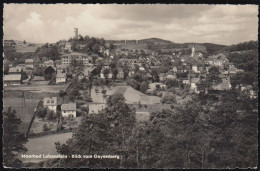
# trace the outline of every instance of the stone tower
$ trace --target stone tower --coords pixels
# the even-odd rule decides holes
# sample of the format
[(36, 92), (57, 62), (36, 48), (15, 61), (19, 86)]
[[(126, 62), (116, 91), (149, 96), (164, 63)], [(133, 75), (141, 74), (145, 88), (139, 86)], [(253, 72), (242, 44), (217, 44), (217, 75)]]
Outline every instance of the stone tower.
[(192, 57), (196, 56), (195, 55), (195, 46), (193, 44), (191, 56)]

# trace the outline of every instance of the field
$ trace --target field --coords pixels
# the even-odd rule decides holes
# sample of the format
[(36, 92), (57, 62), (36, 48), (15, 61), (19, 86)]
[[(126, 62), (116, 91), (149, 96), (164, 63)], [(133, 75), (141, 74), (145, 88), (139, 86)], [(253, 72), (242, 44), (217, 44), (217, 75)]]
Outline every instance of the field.
[[(59, 134), (51, 135), (35, 138), (29, 139), (25, 146), (28, 150), (26, 153), (27, 154), (33, 154), (37, 155), (42, 154), (48, 155), (47, 154), (55, 155), (58, 154), (56, 150), (55, 145), (54, 143), (59, 141), (61, 144), (65, 143), (68, 139), (72, 137), (72, 132), (68, 132), (70, 133), (63, 133)], [(37, 162), (45, 160), (46, 159), (40, 158), (41, 159), (31, 158), (32, 159), (21, 158), (22, 162), (26, 163), (29, 162)]]
[(61, 84), (63, 85), (25, 85), (9, 87), (4, 87), (4, 90), (17, 90), (28, 91), (32, 91), (36, 93), (59, 93), (59, 91), (64, 89), (66, 86), (66, 84)]
[(120, 48), (123, 49), (130, 49), (128, 50), (132, 49), (130, 50), (140, 49), (147, 50), (147, 45), (145, 44), (123, 44), (125, 45), (121, 45)]
[(22, 98), (8, 97), (4, 98), (3, 99), (3, 110), (6, 111), (10, 105), (12, 109), (16, 110), (16, 116), (20, 118), (22, 122), (19, 128), (20, 131), (24, 133), (26, 133), (27, 130), (30, 122), (33, 115), (34, 110), (37, 105), (37, 104), (39, 100), (37, 99), (25, 99), (26, 103), (26, 107), (23, 107), (22, 104)]
[[(145, 104), (149, 105), (156, 104), (160, 103), (160, 98), (156, 96), (149, 96), (142, 93), (136, 90), (129, 86), (118, 86), (114, 87), (106, 88), (103, 89), (107, 90), (107, 95), (111, 95), (117, 93), (123, 94), (126, 100), (126, 103), (131, 104), (136, 104), (140, 102), (141, 104)], [(91, 97), (94, 103), (106, 103), (106, 101), (104, 98), (102, 92), (101, 94), (102, 89), (99, 87), (95, 87), (95, 85), (92, 89), (91, 93)], [(98, 90), (98, 92), (95, 91)]]
[(33, 46), (29, 46), (26, 44), (27, 45), (22, 44), (18, 44), (15, 48), (16, 52), (24, 53), (29, 52), (35, 52), (37, 48), (42, 46), (42, 44), (34, 44)]
[(28, 91), (24, 91), (25, 101), (26, 107), (24, 106), (23, 101), (23, 95), (22, 91), (18, 91), (12, 90), (14, 91), (5, 91), (3, 94), (3, 110), (6, 111), (10, 105), (12, 108), (12, 109), (16, 110), (17, 117), (19, 117), (22, 121), (21, 125), (20, 126), (20, 131), (26, 133), (28, 127), (30, 122), (33, 115), (34, 110), (37, 106), (38, 102), (44, 97), (53, 96), (55, 96), (55, 94), (45, 93), (33, 93)]

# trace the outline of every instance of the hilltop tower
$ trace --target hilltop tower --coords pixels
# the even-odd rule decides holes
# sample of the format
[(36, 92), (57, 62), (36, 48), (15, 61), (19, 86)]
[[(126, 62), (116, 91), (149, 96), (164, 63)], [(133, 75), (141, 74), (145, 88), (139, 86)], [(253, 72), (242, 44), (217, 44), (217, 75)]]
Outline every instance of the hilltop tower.
[(195, 55), (195, 46), (193, 44), (191, 56), (192, 57), (196, 56)]
[(78, 39), (78, 28), (74, 28), (74, 32), (75, 34), (74, 39)]

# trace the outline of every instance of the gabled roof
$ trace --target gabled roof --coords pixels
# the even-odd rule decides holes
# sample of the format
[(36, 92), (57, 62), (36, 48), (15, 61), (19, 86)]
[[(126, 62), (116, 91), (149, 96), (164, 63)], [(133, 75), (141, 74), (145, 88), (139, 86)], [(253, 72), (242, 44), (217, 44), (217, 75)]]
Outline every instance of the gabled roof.
[(11, 67), (13, 68), (9, 68), (9, 73), (16, 72), (21, 72), (21, 68), (19, 67)]
[(196, 83), (199, 82), (200, 79), (198, 78), (192, 78), (191, 81), (192, 83)]
[(33, 59), (25, 59), (25, 63), (33, 63)]
[(61, 111), (69, 110), (73, 110), (76, 111), (76, 103), (70, 103), (66, 104), (62, 104), (61, 107)]
[(62, 78), (66, 77), (66, 73), (62, 73), (58, 72), (56, 75), (56, 78)]
[(13, 75), (4, 75), (3, 81), (20, 81), (21, 79), (21, 74), (17, 74)]
[(44, 98), (44, 100), (43, 105), (46, 106), (57, 106), (57, 97), (48, 97)]

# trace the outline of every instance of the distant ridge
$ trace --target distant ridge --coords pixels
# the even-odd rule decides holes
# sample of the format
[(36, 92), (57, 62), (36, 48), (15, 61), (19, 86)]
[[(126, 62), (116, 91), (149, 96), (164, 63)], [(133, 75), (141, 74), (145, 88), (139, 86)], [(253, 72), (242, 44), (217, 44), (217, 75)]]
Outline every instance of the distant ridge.
[(173, 43), (171, 41), (158, 38), (150, 38), (146, 39), (142, 39), (138, 41), (144, 41), (153, 43), (154, 42), (168, 43)]

